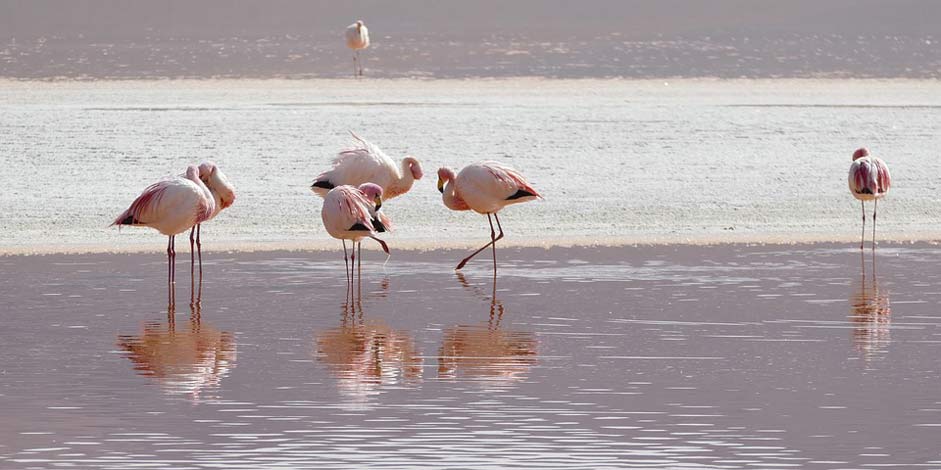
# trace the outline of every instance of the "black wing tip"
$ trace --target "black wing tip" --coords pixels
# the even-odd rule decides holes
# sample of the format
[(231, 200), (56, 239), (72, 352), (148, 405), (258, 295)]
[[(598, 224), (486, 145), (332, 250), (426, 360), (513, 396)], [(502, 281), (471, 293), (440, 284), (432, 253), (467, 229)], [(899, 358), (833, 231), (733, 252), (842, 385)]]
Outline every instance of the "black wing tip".
[(316, 181), (312, 184), (311, 188), (321, 188), (330, 190), (331, 189), (335, 188), (335, 185), (326, 180), (319, 180), (321, 181)]
[(139, 225), (137, 224), (141, 223), (132, 216), (127, 216), (126, 218), (111, 225)]
[(375, 231), (381, 233), (386, 232), (387, 230), (383, 223), (378, 219), (380, 218), (374, 218), (373, 220), (372, 218), (372, 223), (375, 228)]
[(348, 231), (364, 231), (368, 232), (371, 230), (363, 224), (361, 223), (356, 223), (349, 228)]
[(536, 197), (536, 195), (532, 193), (522, 190), (518, 190), (517, 192), (510, 196), (505, 199), (508, 200), (513, 200), (522, 198), (527, 197)]

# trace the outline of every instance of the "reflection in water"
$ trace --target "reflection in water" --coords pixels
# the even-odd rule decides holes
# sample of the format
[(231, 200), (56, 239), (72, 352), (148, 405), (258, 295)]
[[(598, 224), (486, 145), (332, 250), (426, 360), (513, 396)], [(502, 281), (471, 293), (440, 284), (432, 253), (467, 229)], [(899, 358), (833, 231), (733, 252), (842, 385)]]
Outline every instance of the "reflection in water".
[[(507, 330), (501, 324), (505, 310), (503, 303), (496, 298), (496, 278), (494, 278), (492, 292), (490, 296), (490, 313), (488, 322), (475, 325), (459, 325), (446, 330), (439, 353), (438, 373), (440, 378), (451, 379), (462, 377), (506, 383), (516, 382), (524, 379), (525, 375), (536, 362), (538, 341), (531, 332)], [(477, 295), (486, 298), (478, 288), (469, 284), (462, 273), (457, 273), (458, 280), (466, 288), (473, 290)]]
[[(410, 334), (404, 331), (392, 329), (380, 319), (364, 319), (361, 298), (357, 292), (356, 298), (347, 297), (342, 307), (341, 326), (320, 332), (315, 335), (317, 359), (326, 364), (332, 375), (337, 379), (340, 392), (362, 402), (379, 393), (379, 386), (406, 383), (422, 379), (422, 359)], [(381, 290), (374, 295), (384, 297), (389, 287), (388, 278), (380, 284)]]
[(178, 326), (174, 319), (175, 307), (171, 293), (167, 323), (152, 322), (145, 324), (142, 332), (137, 335), (118, 335), (118, 346), (126, 352), (126, 356), (134, 363), (134, 369), (141, 375), (154, 378), (168, 395), (185, 395), (196, 403), (202, 398), (218, 398), (211, 394), (218, 390), (221, 381), (235, 366), (237, 357), (234, 336), (230, 333), (217, 330), (201, 320), (201, 297), (191, 298), (191, 316), (186, 326)]
[(865, 261), (863, 257), (861, 281), (850, 299), (851, 309), (849, 317), (855, 326), (853, 330), (853, 343), (856, 349), (867, 361), (882, 356), (886, 353), (891, 340), (890, 333), (891, 310), (889, 299), (889, 292), (885, 289), (880, 289), (876, 275), (875, 254), (873, 254), (871, 280), (867, 282)]

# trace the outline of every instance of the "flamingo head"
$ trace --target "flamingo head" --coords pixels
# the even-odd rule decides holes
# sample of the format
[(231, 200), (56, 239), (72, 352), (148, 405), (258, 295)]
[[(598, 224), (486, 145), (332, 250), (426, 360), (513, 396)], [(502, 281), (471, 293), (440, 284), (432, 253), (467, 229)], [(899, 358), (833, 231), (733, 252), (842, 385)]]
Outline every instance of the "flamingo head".
[(356, 24), (358, 30), (364, 26), (364, 22), (361, 20), (357, 20), (355, 24)]
[(451, 181), (455, 178), (455, 174), (453, 170), (449, 168), (443, 167), (438, 169), (438, 181), (437, 185), (439, 192), (444, 193), (444, 187), (447, 182)]
[(375, 208), (377, 211), (381, 208), (382, 202), (383, 189), (379, 185), (372, 183), (362, 183), (358, 188), (367, 198), (375, 203)]
[(856, 159), (864, 158), (869, 156), (869, 150), (863, 147), (856, 150), (853, 154), (853, 161), (858, 160)]
[(223, 209), (227, 208), (233, 204), (236, 197), (233, 186), (229, 182), (226, 176), (219, 169), (217, 165), (212, 162), (203, 162), (199, 167), (199, 177), (211, 191), (218, 194)]
[(406, 156), (403, 160), (404, 164), (408, 168), (414, 180), (420, 180), (423, 176), (423, 170), (421, 165), (419, 161), (415, 158), (411, 156)]

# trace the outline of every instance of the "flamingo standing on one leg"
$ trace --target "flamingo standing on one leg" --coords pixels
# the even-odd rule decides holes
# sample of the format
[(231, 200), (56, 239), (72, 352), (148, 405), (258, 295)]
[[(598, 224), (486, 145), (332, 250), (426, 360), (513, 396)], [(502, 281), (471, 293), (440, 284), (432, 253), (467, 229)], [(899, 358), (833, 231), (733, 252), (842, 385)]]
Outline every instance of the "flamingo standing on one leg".
[(359, 20), (348, 26), (345, 31), (345, 39), (347, 47), (354, 51), (353, 61), (354, 69), (354, 76), (359, 77), (363, 75), (363, 71), (362, 62), (360, 58), (360, 50), (368, 48), (370, 44), (368, 30), (363, 21)]
[(383, 190), (383, 198), (389, 199), (399, 196), (410, 190), (415, 180), (419, 180), (424, 176), (420, 162), (412, 156), (406, 156), (399, 165), (389, 157), (377, 146), (368, 142), (351, 132), (352, 136), (357, 142), (358, 148), (341, 151), (333, 161), (333, 168), (317, 176), (311, 187), (312, 191), (324, 198), (332, 188), (342, 185), (357, 186), (369, 182), (379, 185)]
[[(465, 166), (457, 175), (450, 168), (439, 168), (438, 173), (438, 188), (441, 193), (445, 206), (456, 211), (470, 210), (487, 215), (491, 230), (491, 241), (461, 261), (455, 269), (460, 270), (469, 260), (489, 246), (493, 247), (494, 272), (496, 272), (496, 260), (495, 243), (504, 236), (497, 212), (508, 205), (530, 201), (542, 197), (525, 179), (520, 173), (513, 169), (496, 162), (488, 161)], [(499, 230), (499, 236), (494, 232), (491, 213), (496, 220)]]
[[(233, 204), (236, 198), (234, 187), (229, 183), (227, 178), (215, 164), (211, 162), (204, 162), (199, 165), (199, 177), (209, 190), (215, 203), (214, 210), (207, 221), (216, 217), (222, 210), (227, 208)], [(198, 252), (200, 272), (202, 276), (201, 247), (200, 233), (201, 223), (196, 225), (192, 228), (190, 233), (191, 255), (191, 267), (193, 263), (194, 240)]]
[(853, 153), (853, 162), (849, 170), (848, 179), (849, 188), (854, 197), (862, 202), (862, 231), (860, 249), (864, 248), (865, 226), (866, 217), (865, 208), (865, 201), (873, 201), (874, 205), (873, 214), (873, 235), (872, 248), (875, 249), (877, 201), (887, 193), (891, 185), (891, 177), (887, 166), (883, 160), (871, 156), (866, 148), (860, 148)]
[(215, 202), (209, 190), (199, 177), (199, 169), (195, 166), (188, 166), (184, 176), (178, 176), (155, 183), (146, 188), (123, 213), (116, 218), (111, 225), (130, 225), (150, 227), (169, 237), (167, 250), (168, 258), (168, 283), (175, 283), (175, 236), (210, 218), (215, 209)]
[[(381, 246), (384, 252), (390, 254), (387, 244), (376, 236), (377, 232), (386, 230), (382, 226), (389, 223), (388, 217), (376, 213), (381, 206), (382, 189), (377, 185), (370, 183), (365, 183), (357, 188), (349, 185), (338, 186), (330, 191), (324, 199), (322, 210), (322, 221), (328, 233), (333, 237), (341, 240), (343, 244), (345, 265), (348, 260), (345, 241), (350, 239), (353, 243), (353, 249), (351, 263), (355, 269), (357, 250), (357, 243), (359, 243), (360, 265), (361, 270), (361, 240), (367, 237), (376, 240)], [(352, 284), (353, 278), (352, 271), (347, 263), (348, 283)], [(382, 224), (377, 223), (379, 218), (385, 219)]]

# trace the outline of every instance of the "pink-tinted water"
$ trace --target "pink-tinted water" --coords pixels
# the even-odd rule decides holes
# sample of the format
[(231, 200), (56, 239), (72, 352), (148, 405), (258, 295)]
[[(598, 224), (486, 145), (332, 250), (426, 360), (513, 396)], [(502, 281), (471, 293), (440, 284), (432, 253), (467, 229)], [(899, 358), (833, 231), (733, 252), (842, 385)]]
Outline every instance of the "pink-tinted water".
[(168, 318), (164, 260), (154, 255), (0, 257), (0, 329), (0, 468), (319, 468), (880, 468), (941, 467), (941, 314), (941, 250), (930, 246), (883, 246), (876, 260), (851, 248), (817, 245), (504, 250), (495, 295), (487, 258), (472, 262), (462, 277), (452, 270), (461, 252), (396, 253), (384, 269), (374, 251), (367, 254), (362, 293), (348, 300), (339, 253), (207, 254), (200, 304), (191, 307), (188, 256), (179, 254), (175, 312)]

